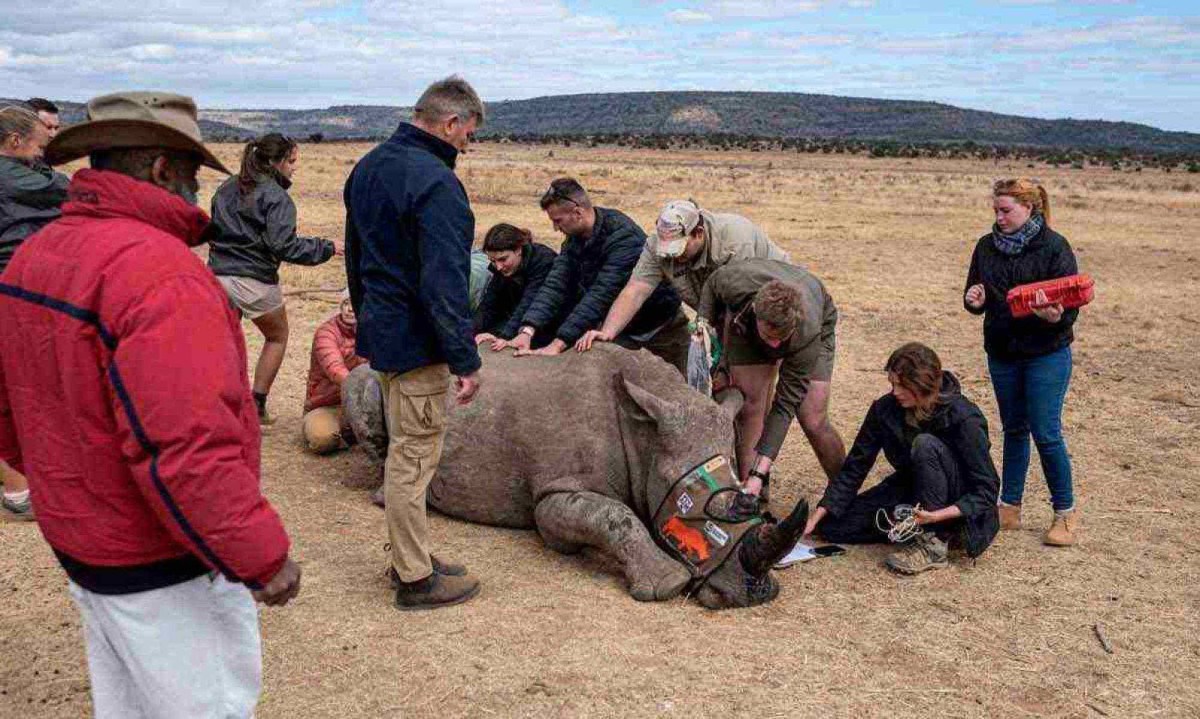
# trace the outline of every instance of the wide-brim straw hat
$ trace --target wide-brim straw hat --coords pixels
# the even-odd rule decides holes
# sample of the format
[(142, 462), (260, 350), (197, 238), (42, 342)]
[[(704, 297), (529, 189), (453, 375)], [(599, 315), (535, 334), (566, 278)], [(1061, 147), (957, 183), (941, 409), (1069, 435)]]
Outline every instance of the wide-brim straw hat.
[(166, 92), (135, 91), (115, 93), (95, 98), (87, 102), (87, 121), (63, 129), (46, 148), (45, 161), (52, 165), (59, 165), (89, 155), (94, 151), (128, 148), (163, 148), (194, 153), (202, 157), (202, 164), (227, 174), (232, 174), (204, 144), (197, 119), (197, 109), (193, 100), (185, 96)]

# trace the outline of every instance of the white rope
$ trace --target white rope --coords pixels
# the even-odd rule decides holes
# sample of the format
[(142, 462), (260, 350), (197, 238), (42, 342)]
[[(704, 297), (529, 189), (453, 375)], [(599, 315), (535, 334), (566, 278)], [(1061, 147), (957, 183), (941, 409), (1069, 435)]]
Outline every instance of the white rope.
[(913, 506), (903, 504), (895, 506), (894, 513), (895, 520), (883, 507), (877, 510), (875, 522), (879, 531), (884, 532), (892, 543), (902, 543), (907, 542), (922, 534), (923, 530), (916, 518), (916, 512), (920, 509), (920, 504)]

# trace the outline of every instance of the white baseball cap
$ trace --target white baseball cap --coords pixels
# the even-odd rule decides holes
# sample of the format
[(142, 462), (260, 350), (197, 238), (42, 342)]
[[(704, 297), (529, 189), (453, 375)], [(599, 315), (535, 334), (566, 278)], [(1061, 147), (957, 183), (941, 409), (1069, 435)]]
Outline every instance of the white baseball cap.
[(688, 200), (672, 200), (665, 205), (656, 222), (653, 251), (661, 258), (675, 258), (681, 256), (686, 246), (687, 238), (695, 229), (700, 222), (700, 211), (695, 202)]

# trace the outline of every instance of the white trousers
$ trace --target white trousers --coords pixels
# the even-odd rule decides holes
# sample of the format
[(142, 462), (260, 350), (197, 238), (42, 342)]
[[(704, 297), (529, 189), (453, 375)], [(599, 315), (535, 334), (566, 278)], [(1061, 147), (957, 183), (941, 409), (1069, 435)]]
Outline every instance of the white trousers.
[(261, 646), (256, 606), (248, 589), (219, 575), (205, 575), (189, 581), (161, 589), (125, 595), (94, 594), (70, 581), (70, 592), (83, 618), (95, 719), (223, 719), (252, 717), (261, 690)]

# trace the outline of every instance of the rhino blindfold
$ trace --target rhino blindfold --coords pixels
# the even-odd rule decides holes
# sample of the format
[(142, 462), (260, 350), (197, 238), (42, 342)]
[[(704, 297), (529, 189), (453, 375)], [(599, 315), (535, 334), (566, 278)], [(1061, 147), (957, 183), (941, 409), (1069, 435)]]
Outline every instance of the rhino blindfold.
[(657, 540), (691, 572), (696, 590), (723, 564), (753, 528), (765, 522), (760, 515), (736, 522), (728, 519), (728, 511), (739, 490), (730, 463), (724, 456), (717, 455), (686, 473), (674, 483), (655, 513), (653, 523)]

